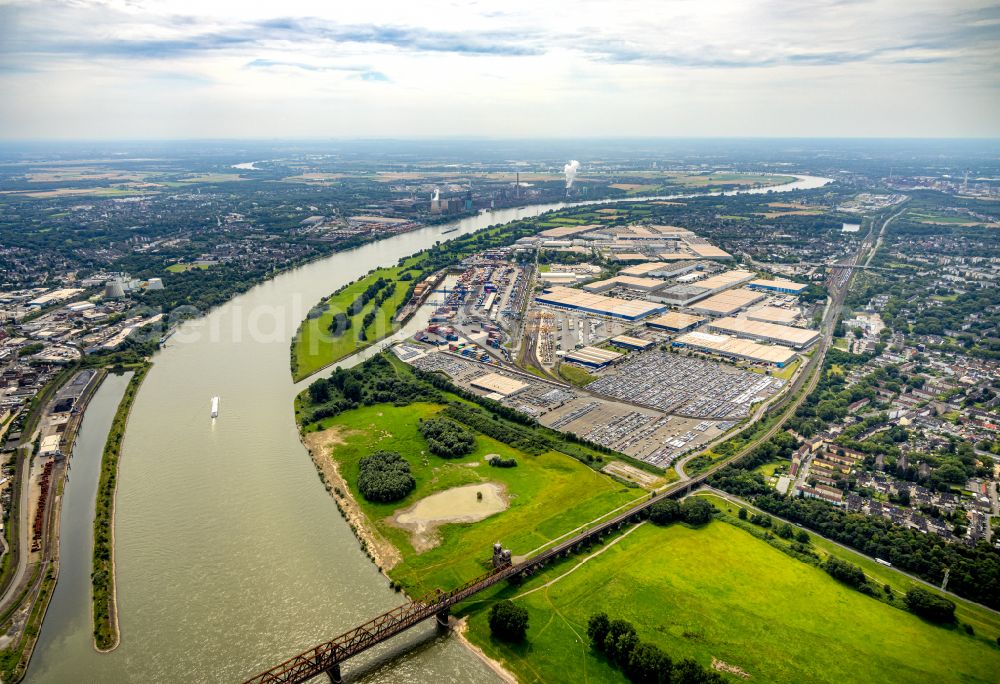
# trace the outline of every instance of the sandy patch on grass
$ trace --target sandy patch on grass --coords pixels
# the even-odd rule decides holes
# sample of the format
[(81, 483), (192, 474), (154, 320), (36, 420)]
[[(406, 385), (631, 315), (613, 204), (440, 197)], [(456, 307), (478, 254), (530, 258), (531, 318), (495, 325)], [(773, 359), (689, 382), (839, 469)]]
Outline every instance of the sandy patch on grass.
[(466, 634), (468, 628), (466, 616), (455, 622), (455, 633), (462, 644), (477, 656), (495, 673), (507, 684), (517, 684), (517, 678), (499, 662), (487, 656), (483, 650), (469, 641)]
[(317, 468), (322, 474), (328, 489), (346, 518), (355, 534), (368, 550), (377, 566), (384, 572), (389, 570), (402, 560), (399, 550), (377, 532), (352, 495), (349, 486), (341, 474), (335, 460), (332, 456), (332, 449), (339, 445), (346, 444), (345, 437), (349, 432), (340, 427), (332, 427), (325, 430), (308, 433), (303, 437), (303, 441)]
[(418, 501), (408, 508), (399, 510), (389, 520), (390, 524), (410, 532), (412, 545), (418, 554), (433, 548), (441, 543), (437, 528), (442, 524), (478, 522), (496, 513), (506, 510), (509, 504), (503, 486), (496, 483), (488, 482), (455, 487), (432, 494)]
[(732, 674), (743, 679), (749, 679), (751, 675), (740, 668), (718, 659), (713, 656), (712, 661), (712, 668), (718, 671)]

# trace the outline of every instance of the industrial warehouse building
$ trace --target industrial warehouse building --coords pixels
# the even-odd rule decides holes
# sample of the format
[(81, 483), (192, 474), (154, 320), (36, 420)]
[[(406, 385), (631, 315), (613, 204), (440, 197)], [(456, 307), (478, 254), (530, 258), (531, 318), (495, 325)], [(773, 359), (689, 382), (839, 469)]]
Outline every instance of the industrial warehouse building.
[(754, 273), (744, 270), (732, 270), (711, 276), (694, 284), (683, 284), (670, 287), (656, 293), (653, 299), (680, 306), (686, 306), (717, 293), (753, 279)]
[(654, 342), (647, 340), (625, 335), (621, 335), (612, 338), (608, 341), (614, 346), (630, 350), (643, 351), (653, 346)]
[(602, 368), (620, 359), (623, 355), (617, 352), (589, 346), (584, 347), (566, 352), (564, 359), (586, 366), (597, 369)]
[(672, 252), (662, 252), (657, 255), (658, 259), (665, 261), (694, 260), (700, 259), (700, 257), (688, 251), (674, 251)]
[(796, 357), (796, 353), (786, 347), (770, 345), (764, 345), (751, 341), (728, 336), (697, 331), (684, 334), (675, 339), (673, 345), (679, 347), (686, 347), (734, 358), (784, 367)]
[(649, 257), (643, 254), (634, 252), (622, 252), (613, 254), (609, 257), (619, 262), (625, 262), (627, 263), (649, 261)]
[(799, 312), (795, 310), (771, 306), (762, 306), (747, 311), (746, 317), (750, 320), (773, 323), (786, 324), (792, 324), (799, 316)]
[(764, 295), (744, 288), (722, 292), (701, 301), (689, 307), (693, 312), (715, 316), (727, 316), (764, 299)]
[(471, 381), (470, 385), (475, 388), (483, 390), (501, 397), (507, 397), (525, 388), (528, 384), (512, 378), (496, 373), (489, 373)]
[(713, 245), (705, 243), (701, 244), (693, 244), (689, 243), (688, 245), (692, 252), (699, 257), (714, 260), (732, 260), (733, 256), (727, 252)]
[(604, 292), (619, 287), (646, 292), (654, 290), (664, 285), (666, 281), (656, 278), (640, 277), (636, 277), (625, 275), (620, 275), (608, 279), (594, 282), (583, 286), (583, 289), (588, 292)]
[(689, 261), (676, 261), (672, 263), (661, 261), (657, 261), (639, 264), (625, 268), (620, 271), (619, 275), (641, 277), (672, 278), (694, 270), (702, 266), (696, 261), (687, 260)]
[(725, 317), (709, 323), (709, 328), (714, 331), (743, 337), (771, 342), (800, 349), (806, 348), (816, 342), (819, 338), (819, 332), (812, 330), (730, 317)]
[(663, 315), (646, 321), (647, 326), (653, 329), (670, 331), (671, 332), (680, 332), (688, 330), (694, 327), (706, 319), (702, 317), (675, 311), (671, 311)]
[(751, 281), (748, 285), (750, 288), (763, 291), (775, 292), (798, 295), (808, 287), (808, 285), (780, 278), (770, 280), (756, 279)]
[(603, 296), (575, 289), (563, 287), (554, 287), (536, 296), (536, 302), (558, 307), (631, 321), (637, 321), (653, 314), (660, 313), (666, 310), (666, 306), (657, 303), (635, 300), (627, 300)]

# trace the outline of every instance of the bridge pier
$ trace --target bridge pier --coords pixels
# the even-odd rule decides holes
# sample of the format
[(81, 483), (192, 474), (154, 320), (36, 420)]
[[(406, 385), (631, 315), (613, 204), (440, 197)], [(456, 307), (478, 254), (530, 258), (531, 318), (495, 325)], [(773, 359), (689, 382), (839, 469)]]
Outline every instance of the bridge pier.
[(446, 631), (449, 627), (450, 608), (444, 608), (444, 609), (435, 614), (436, 623), (438, 628)]
[(340, 666), (339, 664), (335, 664), (329, 669), (326, 672), (332, 684), (343, 684)]

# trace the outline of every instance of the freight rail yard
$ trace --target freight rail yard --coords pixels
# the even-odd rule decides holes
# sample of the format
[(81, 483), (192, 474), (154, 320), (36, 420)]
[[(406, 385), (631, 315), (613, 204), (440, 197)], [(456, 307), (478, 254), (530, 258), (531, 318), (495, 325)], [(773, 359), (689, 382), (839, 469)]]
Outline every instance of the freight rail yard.
[[(666, 467), (681, 456), (708, 443), (751, 414), (754, 406), (781, 393), (820, 334), (806, 326), (818, 305), (802, 305), (798, 299), (809, 286), (730, 264), (732, 256), (685, 229), (671, 226), (613, 226), (585, 225), (547, 230), (507, 248), (489, 250), (466, 259), (454, 267), (428, 300), (436, 307), (429, 326), (395, 351), (400, 358), (423, 370), (442, 372), (468, 391), (487, 396), (538, 419), (543, 425), (572, 433), (658, 467)], [(551, 263), (542, 272), (537, 263), (542, 252)], [(565, 266), (558, 262), (560, 252), (572, 257)]]

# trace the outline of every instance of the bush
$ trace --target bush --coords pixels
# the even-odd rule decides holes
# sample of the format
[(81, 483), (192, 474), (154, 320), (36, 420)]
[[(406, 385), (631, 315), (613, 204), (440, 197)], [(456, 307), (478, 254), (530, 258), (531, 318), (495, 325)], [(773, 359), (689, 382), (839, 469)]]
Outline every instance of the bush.
[(409, 463), (397, 452), (378, 451), (359, 461), (358, 489), (367, 500), (382, 503), (397, 501), (408, 495), (415, 487), (415, 481), (411, 475)]
[(492, 635), (501, 640), (511, 642), (519, 642), (524, 640), (528, 626), (529, 618), (527, 610), (509, 600), (501, 600), (493, 605), (489, 614), (488, 619)]
[(650, 508), (650, 519), (654, 524), (661, 525), (667, 525), (679, 519), (681, 515), (681, 506), (676, 500), (670, 499), (666, 499), (653, 504)]
[(500, 468), (512, 468), (517, 466), (517, 461), (513, 458), (505, 458), (495, 455), (488, 459), (489, 466)]
[(915, 614), (930, 621), (941, 624), (947, 624), (955, 622), (955, 604), (947, 599), (920, 587), (915, 587), (907, 592), (904, 600), (908, 609)]
[(706, 499), (699, 497), (689, 497), (680, 505), (680, 514), (683, 520), (692, 525), (701, 525), (707, 523), (711, 520), (715, 510), (713, 505)]
[(859, 589), (867, 584), (865, 575), (861, 568), (855, 565), (831, 556), (823, 563), (823, 569), (832, 577), (856, 589)]
[(419, 430), (427, 442), (431, 453), (444, 458), (458, 458), (472, 452), (476, 445), (474, 434), (454, 421), (444, 418), (432, 418), (420, 422)]

